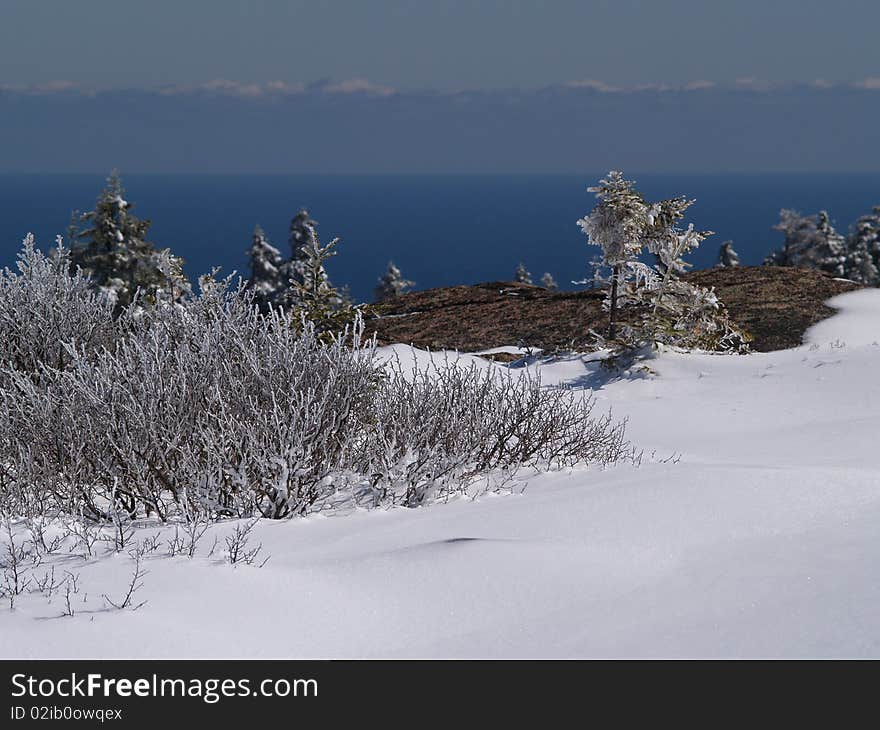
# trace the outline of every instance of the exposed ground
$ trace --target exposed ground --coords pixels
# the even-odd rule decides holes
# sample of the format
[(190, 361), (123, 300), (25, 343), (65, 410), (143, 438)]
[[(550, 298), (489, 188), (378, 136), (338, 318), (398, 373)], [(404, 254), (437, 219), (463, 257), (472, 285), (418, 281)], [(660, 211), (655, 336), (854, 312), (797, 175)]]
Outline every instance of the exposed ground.
[[(511, 282), (492, 282), (475, 285), (432, 289), (406, 294), (379, 309), (380, 316), (367, 322), (371, 332), (375, 331), (381, 343), (407, 343), (422, 348), (474, 351), (512, 345), (530, 346), (550, 350), (561, 348), (579, 349), (588, 343), (590, 328), (599, 331), (607, 324), (601, 305), (604, 293), (600, 291), (554, 292), (539, 287)], [(730, 269), (711, 269), (690, 273), (687, 278), (697, 284), (714, 287), (734, 320), (754, 337), (753, 350), (772, 351), (800, 345), (806, 328), (832, 315), (833, 310), (823, 303), (832, 296), (859, 288), (858, 284), (838, 279), (814, 270), (761, 266)]]

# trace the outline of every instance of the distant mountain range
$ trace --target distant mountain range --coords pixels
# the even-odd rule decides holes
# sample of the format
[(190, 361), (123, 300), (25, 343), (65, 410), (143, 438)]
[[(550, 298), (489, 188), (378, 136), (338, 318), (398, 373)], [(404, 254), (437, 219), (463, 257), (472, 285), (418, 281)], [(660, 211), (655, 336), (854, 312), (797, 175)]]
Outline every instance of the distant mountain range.
[(194, 87), (91, 91), (64, 84), (33, 88), (0, 88), (0, 172), (105, 172), (114, 166), (126, 172), (394, 173), (441, 172), (507, 173), (518, 172), (573, 172), (617, 167), (642, 171), (875, 171), (880, 169), (880, 81), (870, 79), (858, 85), (772, 85), (747, 80), (728, 87), (700, 81), (683, 87), (650, 86), (619, 90), (593, 80), (532, 90), (440, 92), (399, 91), (356, 79), (342, 82), (242, 84), (220, 81)]

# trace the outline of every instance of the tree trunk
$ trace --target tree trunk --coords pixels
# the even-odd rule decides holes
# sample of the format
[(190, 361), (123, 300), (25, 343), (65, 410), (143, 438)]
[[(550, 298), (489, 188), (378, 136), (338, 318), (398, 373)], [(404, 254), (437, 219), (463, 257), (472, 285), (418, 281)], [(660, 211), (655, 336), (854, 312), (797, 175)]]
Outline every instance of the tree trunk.
[(618, 303), (618, 285), (621, 268), (621, 264), (616, 264), (612, 269), (611, 292), (609, 316), (609, 325), (608, 336), (611, 340), (615, 339), (617, 334), (616, 327), (616, 319)]

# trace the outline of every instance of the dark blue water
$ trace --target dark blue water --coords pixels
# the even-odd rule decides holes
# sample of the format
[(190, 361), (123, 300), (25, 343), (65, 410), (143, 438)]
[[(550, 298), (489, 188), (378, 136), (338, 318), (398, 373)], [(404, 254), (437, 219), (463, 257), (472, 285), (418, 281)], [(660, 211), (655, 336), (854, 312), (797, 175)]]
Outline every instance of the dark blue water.
[[(288, 220), (304, 205), (320, 224), (321, 239), (340, 236), (339, 254), (327, 267), (335, 284), (349, 284), (356, 299), (369, 299), (376, 279), (391, 258), (420, 288), (512, 278), (517, 262), (523, 261), (536, 278), (548, 270), (563, 287), (586, 274), (586, 263), (598, 250), (587, 245), (575, 222), (592, 208), (593, 198), (585, 190), (599, 175), (497, 176), (270, 176), (124, 175), (127, 197), (138, 215), (153, 220), (152, 241), (183, 256), (191, 278), (216, 266), (247, 273), (246, 251), (254, 225), (260, 223), (272, 241), (286, 253)], [(880, 174), (752, 175), (636, 175), (639, 189), (652, 200), (682, 193), (697, 199), (690, 220), (695, 226), (716, 231), (691, 258), (697, 269), (715, 264), (719, 243), (730, 238), (746, 264), (759, 264), (768, 251), (780, 244), (780, 234), (772, 230), (782, 206), (812, 213), (825, 207), (840, 230), (880, 202)], [(0, 174), (0, 265), (12, 264), (23, 236), (31, 230), (44, 248), (52, 244), (55, 234), (64, 232), (73, 209), (89, 210), (104, 183), (103, 176), (73, 175), (39, 176)]]

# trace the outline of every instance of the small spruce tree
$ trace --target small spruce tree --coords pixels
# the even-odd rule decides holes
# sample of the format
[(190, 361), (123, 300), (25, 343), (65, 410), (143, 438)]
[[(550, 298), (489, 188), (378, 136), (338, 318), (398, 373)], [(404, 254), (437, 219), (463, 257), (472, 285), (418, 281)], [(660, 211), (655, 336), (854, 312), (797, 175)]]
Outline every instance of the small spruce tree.
[(719, 259), (716, 268), (731, 268), (740, 266), (740, 257), (733, 247), (733, 242), (729, 240), (722, 243), (719, 250)]
[(598, 185), (587, 188), (599, 201), (591, 213), (576, 222), (588, 238), (588, 243), (602, 247), (602, 264), (611, 268), (611, 284), (606, 301), (609, 317), (608, 337), (613, 340), (617, 335), (617, 320), (620, 292), (627, 274), (627, 264), (638, 260), (643, 248), (643, 240), (648, 222), (648, 206), (643, 197), (635, 188), (635, 183), (624, 178), (620, 171), (611, 171)]
[(858, 235), (865, 239), (867, 249), (871, 254), (875, 266), (880, 272), (880, 206), (875, 206), (870, 214), (861, 217), (856, 224), (856, 228), (859, 232)]
[(399, 268), (393, 262), (389, 262), (386, 272), (379, 278), (378, 283), (375, 289), (375, 302), (384, 302), (396, 298), (409, 289), (414, 286), (414, 282), (404, 279)]
[(532, 284), (532, 278), (530, 273), (522, 262), (520, 262), (517, 267), (515, 271), (515, 281), (519, 283)]
[(816, 243), (809, 248), (809, 258), (814, 263), (814, 267), (831, 273), (836, 276), (844, 276), (846, 272), (846, 238), (836, 231), (831, 223), (827, 211), (819, 211), (816, 232)]
[(774, 228), (784, 233), (784, 243), (782, 248), (771, 253), (765, 260), (764, 264), (818, 269), (839, 277), (845, 276), (847, 252), (846, 239), (835, 230), (825, 210), (814, 216), (802, 216), (796, 211), (784, 208), (780, 213), (780, 221)]
[[(603, 251), (602, 263), (612, 268), (612, 282), (606, 302), (609, 313), (609, 337), (622, 351), (637, 352), (647, 345), (667, 344), (689, 348), (742, 352), (747, 349), (748, 336), (730, 321), (713, 291), (693, 285), (679, 277), (691, 266), (683, 257), (694, 249), (712, 232), (680, 227), (685, 214), (694, 201), (681, 196), (649, 204), (619, 172), (612, 172), (593, 189), (599, 201), (591, 214), (578, 222), (592, 244), (601, 246)], [(619, 328), (616, 318), (618, 307), (629, 306), (634, 313), (627, 324)], [(652, 268), (639, 259), (644, 250), (654, 255), (656, 263)], [(599, 346), (604, 346), (604, 340), (599, 338)]]
[(319, 245), (319, 240), (317, 230), (318, 223), (311, 218), (307, 209), (303, 208), (291, 219), (289, 241), (291, 252), (291, 258), (287, 265), (286, 274), (288, 279), (294, 283), (304, 283), (308, 264), (309, 255), (308, 251), (314, 251)]
[(815, 222), (806, 216), (802, 216), (799, 212), (791, 209), (782, 209), (779, 214), (780, 220), (773, 228), (782, 232), (784, 237), (782, 248), (771, 252), (765, 259), (764, 265), (791, 266), (797, 266), (803, 255), (803, 250), (807, 246), (815, 226)]
[(845, 238), (835, 230), (826, 212), (822, 211), (812, 216), (803, 216), (793, 210), (783, 209), (780, 213), (780, 221), (774, 228), (783, 232), (785, 238), (782, 248), (772, 252), (765, 260), (765, 264), (819, 269), (837, 277), (843, 277), (868, 285), (877, 285), (880, 281), (880, 207), (875, 207), (871, 214), (863, 216), (851, 227), (849, 235)]
[(872, 213), (860, 217), (851, 229), (847, 244), (847, 255), (846, 274), (847, 278), (869, 285), (877, 286), (880, 281), (880, 206), (873, 208)]
[(92, 211), (76, 216), (69, 229), (71, 240), (70, 260), (73, 267), (79, 267), (91, 280), (95, 286), (106, 293), (113, 301), (118, 311), (132, 303), (140, 291), (141, 302), (152, 305), (161, 301), (176, 300), (189, 293), (189, 285), (183, 273), (183, 261), (166, 249), (159, 250), (147, 238), (150, 221), (137, 218), (132, 212), (133, 205), (126, 199), (119, 174), (114, 171), (110, 176)]
[[(338, 304), (344, 301), (341, 293), (334, 289), (322, 264), (315, 270), (311, 269), (315, 262), (315, 252), (322, 250), (317, 231), (318, 223), (310, 217), (307, 209), (303, 208), (293, 217), (290, 226), (289, 242), (291, 249), (291, 258), (280, 266), (282, 287), (277, 298), (278, 305), (284, 308), (295, 308), (300, 305), (299, 294), (307, 283), (307, 278), (312, 277), (313, 281), (305, 287), (314, 289), (316, 281), (321, 281), (321, 290), (332, 290)], [(324, 248), (331, 252), (335, 242)], [(335, 253), (328, 253), (321, 261), (325, 260)]]
[(322, 247), (316, 236), (301, 247), (301, 255), (303, 281), (293, 281), (294, 301), (293, 311), (303, 319), (310, 321), (315, 325), (316, 331), (323, 335), (333, 336), (352, 324), (362, 309), (352, 305), (348, 298), (331, 284), (324, 268), (324, 263), (337, 253), (335, 249), (340, 239), (335, 238)]
[(251, 273), (247, 285), (254, 293), (254, 299), (262, 311), (267, 311), (269, 307), (277, 304), (279, 296), (286, 284), (283, 274), (284, 262), (280, 251), (269, 242), (261, 227), (256, 225), (252, 238), (252, 242), (248, 252)]
[(558, 289), (558, 285), (553, 276), (549, 272), (545, 272), (541, 278), (541, 285), (545, 288), (549, 290), (554, 290)]

